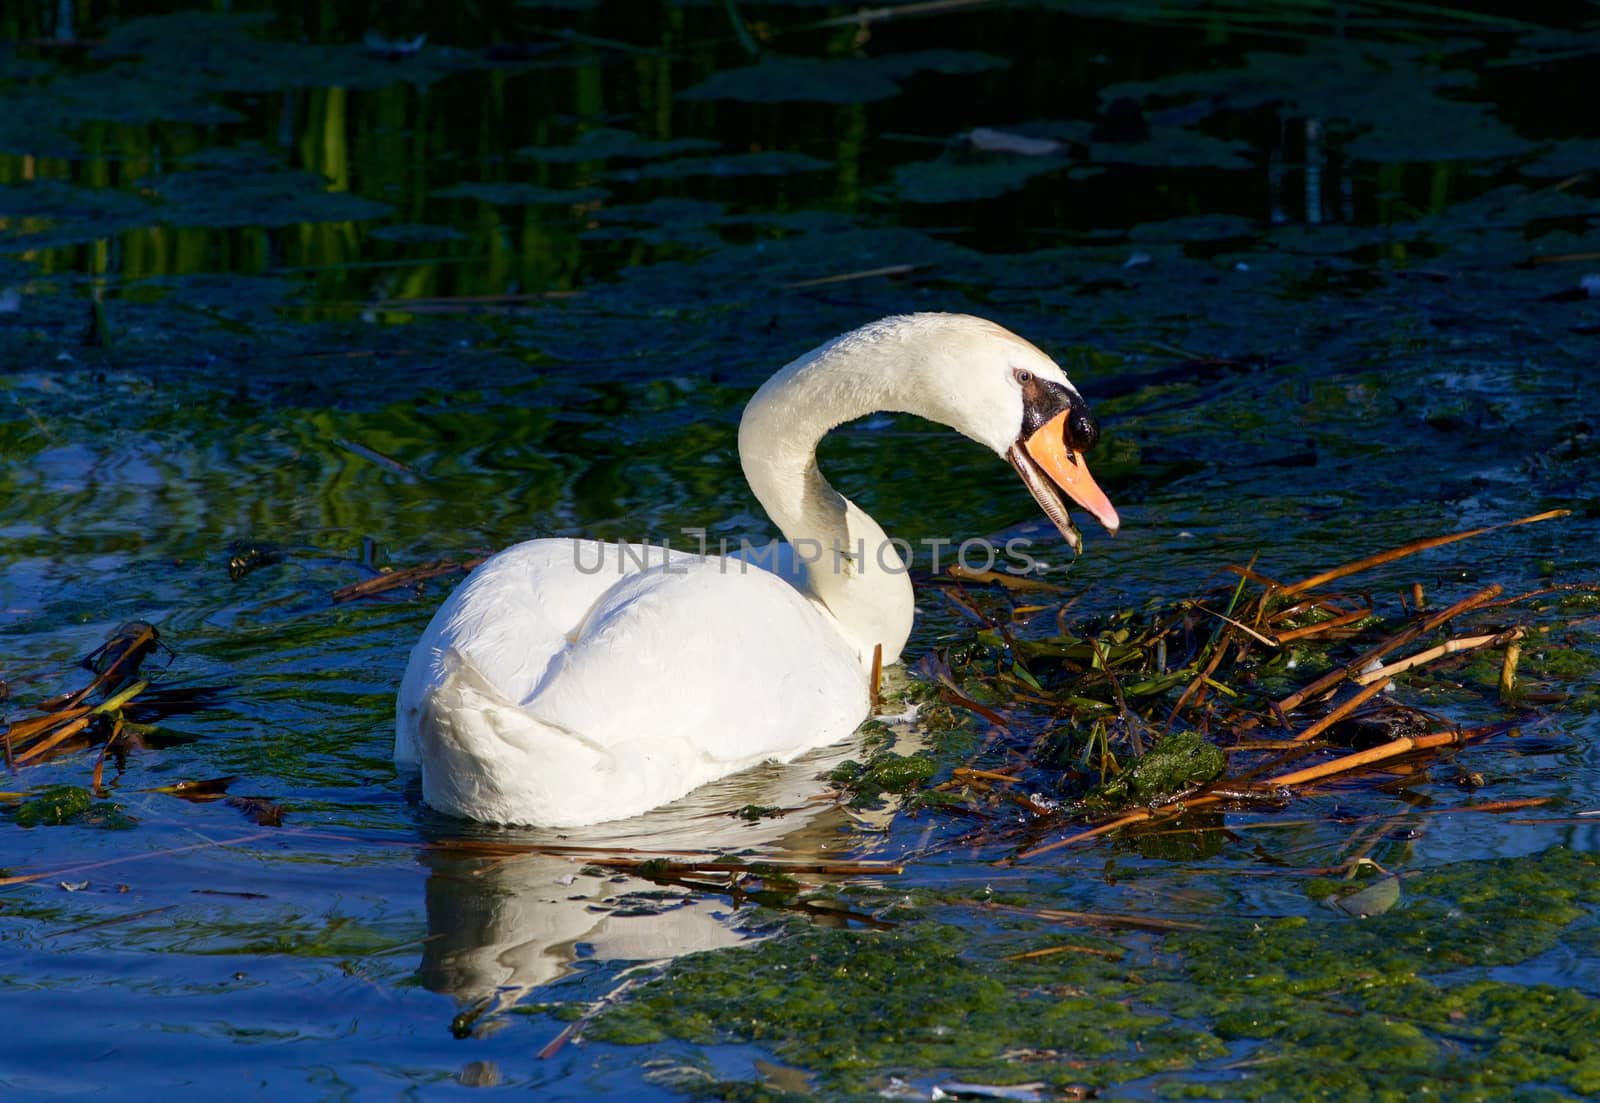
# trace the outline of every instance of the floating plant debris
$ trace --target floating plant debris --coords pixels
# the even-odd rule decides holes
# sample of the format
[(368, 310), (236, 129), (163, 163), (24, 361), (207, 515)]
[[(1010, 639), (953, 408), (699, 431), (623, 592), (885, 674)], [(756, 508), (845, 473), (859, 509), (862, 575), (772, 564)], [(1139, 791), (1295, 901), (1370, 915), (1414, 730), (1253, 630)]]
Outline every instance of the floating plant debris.
[[(159, 645), (155, 627), (143, 622), (132, 622), (123, 626), (103, 645), (84, 660), (83, 665), (94, 672), (94, 678), (80, 690), (39, 703), (34, 708), (40, 715), (9, 721), (0, 732), (8, 767), (22, 767), (83, 743), (103, 741), (102, 755), (95, 768), (96, 787), (105, 755), (129, 732), (122, 710), (149, 687), (149, 681), (137, 677), (143, 660)], [(85, 703), (97, 693), (103, 698), (96, 704)]]
[(440, 558), (408, 568), (382, 572), (368, 579), (341, 587), (330, 594), (335, 603), (373, 596), (396, 589), (414, 587), (430, 579), (453, 574), (469, 572), (485, 560), (483, 556), (461, 560)]
[[(1433, 4), (928, 1), (890, 5), (520, 3), (375, 9), (283, 4), (188, 12), (137, 0), (120, 6), (13, 5), (0, 64), (0, 664), (5, 728), (98, 676), (70, 665), (124, 620), (154, 620), (217, 699), (163, 672), (160, 650), (74, 706), (91, 709), (138, 683), (98, 791), (90, 771), (109, 732), (103, 715), (0, 783), (0, 961), (30, 1043), (17, 1075), (73, 1088), (73, 1055), (119, 1048), (126, 1092), (170, 1096), (186, 1069), (217, 1065), (290, 1098), (312, 1077), (372, 1096), (406, 1081), (635, 1098), (887, 1097), (1568, 1099), (1596, 1096), (1597, 809), (1600, 635), (1591, 385), (1600, 324), (1600, 182), (1591, 116), (1597, 13), (1494, 12)], [(635, 850), (449, 858), (440, 835), (541, 844), (550, 834), (446, 823), (390, 767), (394, 690), (407, 650), (475, 550), (551, 533), (759, 535), (734, 451), (739, 405), (783, 361), (870, 318), (911, 310), (963, 310), (996, 318), (1055, 355), (1094, 404), (1106, 434), (1093, 466), (1129, 519), (1126, 534), (1040, 576), (915, 574), (924, 675), (891, 668), (838, 791), (745, 791), (677, 833), (602, 834)], [(905, 418), (882, 418), (832, 435), (820, 466), (899, 537), (1008, 531), (1032, 509), (991, 457)], [(1561, 505), (1577, 515), (1459, 543), (1284, 595), (1288, 583), (1369, 549)], [(286, 557), (232, 585), (222, 575), (239, 533)], [(342, 1010), (338, 1030), (286, 1023), (276, 991)], [(465, 1065), (446, 1028), (454, 1017), (495, 1051)], [(626, 1054), (571, 1051), (588, 1040), (661, 1042)], [(370, 578), (382, 596), (332, 604), (333, 589)], [(435, 579), (376, 569), (441, 559)], [(1136, 813), (1148, 818), (1014, 861)]]
[[(981, 622), (977, 648), (924, 663), (945, 702), (974, 713), (1003, 731), (1042, 732), (1026, 745), (1008, 738), (938, 786), (945, 795), (966, 794), (968, 811), (983, 815), (998, 802), (1030, 812), (1021, 828), (979, 827), (967, 841), (994, 843), (1013, 838), (1023, 860), (1129, 827), (1168, 822), (1207, 807), (1281, 807), (1301, 789), (1509, 732), (1528, 720), (1515, 676), (1529, 628), (1497, 621), (1491, 628), (1453, 636), (1431, 647), (1417, 647), (1425, 638), (1472, 611), (1504, 611), (1557, 588), (1506, 598), (1499, 584), (1483, 587), (1437, 612), (1414, 607), (1397, 630), (1385, 621), (1368, 595), (1329, 592), (1329, 584), (1415, 554), (1503, 528), (1563, 518), (1569, 511), (1554, 510), (1515, 521), (1419, 540), (1286, 584), (1239, 565), (1234, 587), (1140, 614), (1122, 613), (1092, 628), (1041, 638), (1020, 631), (1030, 619), (1065, 624), (1065, 606), (1010, 607), (1008, 597), (978, 605), (957, 593), (949, 595)], [(1444, 659), (1493, 648), (1503, 653), (1494, 687), (1510, 715), (1501, 721), (1465, 726), (1383, 697), (1401, 677)], [(1327, 671), (1288, 693), (1292, 668)], [(1022, 795), (1030, 788), (1052, 794), (1047, 799)], [(1594, 585), (1574, 584), (1572, 592), (1595, 591)], [(1415, 649), (1403, 659), (1390, 657), (1408, 646)], [(1366, 643), (1353, 657), (1347, 645)]]

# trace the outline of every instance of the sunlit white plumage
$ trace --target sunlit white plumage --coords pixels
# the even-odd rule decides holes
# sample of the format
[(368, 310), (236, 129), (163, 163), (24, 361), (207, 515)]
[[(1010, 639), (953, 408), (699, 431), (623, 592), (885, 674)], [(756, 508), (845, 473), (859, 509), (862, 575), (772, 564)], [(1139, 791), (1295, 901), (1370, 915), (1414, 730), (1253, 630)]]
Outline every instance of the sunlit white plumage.
[(785, 761), (849, 735), (868, 714), (868, 673), (878, 647), (886, 664), (897, 660), (911, 630), (914, 608), (906, 565), (876, 522), (829, 485), (816, 466), (816, 445), (836, 425), (876, 411), (904, 411), (944, 423), (1009, 459), (1068, 539), (1076, 540), (1056, 489), (1064, 489), (1114, 531), (1117, 517), (1077, 454), (1095, 437), (1086, 407), (1059, 368), (1034, 346), (995, 324), (965, 315), (924, 314), (887, 318), (835, 339), (789, 364), (762, 386), (746, 408), (739, 431), (740, 461), (753, 492), (808, 567), (799, 577), (784, 577), (734, 558), (565, 539), (536, 539), (505, 550), (478, 567), (441, 607), (413, 652), (398, 695), (396, 761), (420, 766), (424, 800), (443, 811), (489, 822), (575, 826), (638, 815), (712, 780), (767, 760)]

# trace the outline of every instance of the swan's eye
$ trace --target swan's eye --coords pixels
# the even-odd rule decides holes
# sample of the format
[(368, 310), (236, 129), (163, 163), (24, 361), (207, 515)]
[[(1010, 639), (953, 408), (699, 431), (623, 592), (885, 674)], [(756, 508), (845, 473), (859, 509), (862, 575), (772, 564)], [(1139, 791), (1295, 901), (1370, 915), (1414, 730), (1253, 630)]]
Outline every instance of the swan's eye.
[(1033, 376), (1031, 372), (1026, 369), (1015, 369), (1014, 375), (1017, 382), (1025, 385), (1033, 380)]

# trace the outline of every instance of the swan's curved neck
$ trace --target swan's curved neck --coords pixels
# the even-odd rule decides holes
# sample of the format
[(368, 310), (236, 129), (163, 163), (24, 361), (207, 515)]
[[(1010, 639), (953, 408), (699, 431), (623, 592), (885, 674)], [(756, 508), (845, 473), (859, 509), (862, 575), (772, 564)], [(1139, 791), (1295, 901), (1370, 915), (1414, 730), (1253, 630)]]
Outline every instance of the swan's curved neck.
[(760, 388), (747, 407), (740, 424), (739, 449), (744, 473), (755, 495), (806, 567), (805, 588), (835, 619), (865, 665), (871, 663), (875, 646), (881, 645), (883, 663), (896, 662), (909, 636), (914, 616), (913, 594), (905, 559), (873, 519), (829, 485), (817, 466), (816, 449), (822, 437), (840, 424), (881, 410), (910, 412), (957, 426), (953, 395), (930, 376), (926, 348), (902, 327), (880, 323), (833, 341), (789, 364)]

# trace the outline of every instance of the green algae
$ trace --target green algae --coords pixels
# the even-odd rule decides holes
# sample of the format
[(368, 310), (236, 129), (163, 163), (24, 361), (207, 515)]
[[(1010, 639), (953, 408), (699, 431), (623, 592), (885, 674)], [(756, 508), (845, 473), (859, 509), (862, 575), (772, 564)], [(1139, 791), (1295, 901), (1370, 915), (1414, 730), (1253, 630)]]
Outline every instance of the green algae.
[[(44, 253), (0, 268), (0, 349), (17, 369), (0, 383), (6, 628), (17, 655), (42, 653), (79, 623), (170, 608), (188, 663), (240, 687), (230, 707), (196, 720), (194, 747), (132, 757), (131, 775), (197, 763), (269, 777), (315, 815), (413, 839), (428, 814), (403, 800), (385, 761), (394, 672), (448, 583), (330, 614), (326, 590), (359, 576), (357, 540), (396, 565), (538, 533), (671, 531), (686, 519), (736, 536), (753, 522), (730, 456), (739, 399), (775, 365), (864, 319), (906, 309), (973, 309), (1012, 324), (1065, 364), (1107, 426), (1092, 466), (1128, 519), (1127, 533), (1051, 576), (1097, 608), (1262, 555), (1284, 573), (1538, 500), (1587, 504), (1594, 447), (1581, 403), (1593, 357), (1593, 303), (1540, 298), (1576, 288), (1576, 265), (1518, 268), (1533, 253), (1592, 252), (1592, 186), (1544, 187), (1593, 163), (1583, 144), (1542, 138), (1565, 123), (1554, 98), (1510, 164), (1493, 91), (1439, 80), (1435, 46), (1409, 72), (1450, 115), (1445, 129), (1409, 103), (1404, 62), (1384, 66), (1388, 116), (1347, 86), (1315, 106), (1335, 120), (1331, 148), (1402, 160), (1329, 181), (1327, 222), (1279, 206), (1283, 149), (1266, 135), (1319, 95), (1317, 65), (1264, 63), (1265, 97), (1231, 95), (1252, 38), (1229, 9), (1208, 13), (1206, 50), (1180, 65), (1227, 72), (1181, 107), (1205, 127), (1152, 125), (1152, 143), (1092, 143), (1080, 122), (1072, 165), (1002, 204), (960, 201), (924, 213), (894, 183), (930, 146), (885, 131), (950, 132), (1037, 110), (1026, 89), (1095, 90), (1120, 77), (1173, 71), (1142, 33), (1105, 47), (1078, 5), (1051, 29), (1081, 29), (1089, 81), (1075, 85), (1070, 52), (1015, 52), (1016, 92), (964, 103), (975, 84), (1000, 93), (1012, 75), (902, 81), (874, 104), (776, 98), (770, 108), (673, 96), (712, 62), (680, 39), (660, 60), (574, 64), (548, 81), (485, 79), (418, 88), (466, 57), (429, 45), (411, 60), (370, 59), (354, 41), (306, 51), (302, 33), (223, 15), (117, 35), (91, 75), (57, 63), (5, 62), (0, 147), (73, 160), (2, 196), (8, 247)], [(1515, 878), (1518, 863), (1462, 865), (1440, 884), (1380, 852), (1403, 891), (1385, 915), (1361, 922), (1322, 905), (1329, 891), (1377, 882), (1302, 882), (1271, 870), (1342, 861), (1357, 818), (1451, 799), (1450, 787), (1412, 781), (1400, 796), (1340, 788), (1308, 800), (1309, 827), (1239, 832), (1234, 812), (1073, 854), (994, 895), (1022, 908), (1141, 908), (1215, 928), (1185, 935), (1105, 937), (982, 910), (940, 909), (940, 895), (985, 899), (993, 849), (937, 851), (956, 829), (1017, 814), (1004, 804), (892, 826), (877, 844), (936, 848), (886, 887), (839, 894), (910, 928), (868, 985), (828, 974), (817, 981), (893, 1020), (896, 972), (936, 1022), (917, 1036), (807, 1010), (793, 1064), (864, 1029), (878, 1066), (824, 1074), (818, 1093), (877, 1092), (893, 1074), (928, 1092), (950, 1060), (972, 1081), (1101, 1085), (1100, 1096), (1261, 1098), (1568, 1097), (1593, 1093), (1589, 992), (1535, 984), (1595, 947), (1592, 900), (1554, 898), (1536, 878), (1517, 897), (1474, 899), (1461, 884)], [(111, 971), (164, 970), (163, 987), (189, 983), (185, 952), (290, 958), (298, 992), (322, 962), (395, 949), (421, 934), (420, 914), (402, 903), (391, 925), (324, 929), (329, 882), (359, 914), (411, 898), (417, 879), (358, 836), (334, 862), (292, 835), (267, 849), (219, 853), (199, 883), (299, 899), (298, 905), (215, 924), (202, 907), (142, 925)], [(823, 468), (896, 531), (994, 531), (1033, 515), (1011, 474), (900, 421), (836, 436)], [(456, 1071), (460, 1057), (428, 1053), (449, 999), (420, 992), (401, 951), (392, 981), (321, 990), (363, 1021), (308, 1061), (353, 1064), (374, 1032), (405, 1039), (369, 1067)], [(1589, 690), (1552, 715), (1571, 742), (1519, 740), (1495, 768), (1526, 793), (1585, 801)], [(919, 718), (931, 748), (910, 762), (869, 757), (860, 774), (921, 793), (990, 734), (964, 710), (926, 702)], [(602, 180), (614, 193), (593, 209), (506, 213), (437, 196), (464, 176), (489, 180), (512, 158), (554, 193)], [(581, 291), (572, 303), (492, 320), (354, 317), (373, 296), (502, 295), (509, 289)], [(803, 178), (822, 211), (777, 179), (631, 167), (714, 150), (799, 151), (838, 170)], [(189, 844), (207, 813), (188, 807), (114, 849), (90, 820), (68, 820), (20, 870), (148, 850), (167, 823)], [(151, 999), (137, 982), (88, 1012), (109, 1023), (189, 1025), (199, 1012)], [(1582, 679), (1593, 638), (1525, 644), (1524, 678)], [(298, 551), (233, 588), (225, 582), (229, 543), (263, 538)], [(953, 25), (998, 56), (1033, 25), (1017, 6)], [(182, 861), (161, 857), (116, 871), (157, 902), (189, 892)], [(1549, 836), (1480, 816), (1447, 839), (1474, 852)], [(1592, 572), (1592, 524), (1532, 546), (1563, 572)], [(1307, 647), (1258, 672), (1251, 692), (1294, 689), (1327, 663)], [(339, 178), (393, 207), (394, 226), (339, 225), (380, 211), (314, 197)], [(1025, 1013), (1067, 1004), (1086, 1033), (1039, 1047)], [(1093, 665), (1085, 641), (1016, 644), (1041, 679), (1053, 660)], [(921, 592), (916, 653), (966, 644)], [(774, 1048), (787, 1023), (781, 993), (751, 1006), (774, 1024), (758, 1042), (739, 1024), (717, 1038)], [(1472, 672), (1455, 708), (1492, 697), (1497, 654), (1440, 673)], [(850, 963), (846, 942), (881, 936), (808, 931), (817, 969)], [(1484, 580), (1521, 578), (1530, 544), (1486, 548)], [(85, 344), (85, 301), (97, 279), (113, 345)], [(789, 290), (785, 284), (892, 265), (914, 274)], [(913, 967), (923, 923), (948, 927), (931, 957), (942, 985)], [(322, 82), (364, 91), (321, 127)], [(1170, 690), (1182, 673), (1124, 679), (1131, 702)], [(508, 1075), (550, 1034), (505, 1034)], [(706, 1094), (770, 1098), (771, 1084), (711, 1080)], [(25, 986), (53, 985), (25, 928)], [(636, 134), (549, 143), (597, 121)], [(222, 233), (169, 235), (162, 219), (203, 227), (214, 211)], [(1472, 167), (1416, 164), (1418, 152), (1467, 155)], [(348, 133), (351, 172), (318, 151)], [(1139, 1046), (1178, 1052), (1165, 1067), (1138, 1063)], [(982, 1029), (958, 1051), (937, 1027), (968, 1028)], [(9, 918), (57, 889), (5, 900)], [(1243, 135), (1262, 179), (1239, 174)], [(1406, 917), (1418, 917), (1432, 942), (1407, 941)], [(703, 1007), (713, 1029), (736, 991)], [(702, 36), (705, 11), (672, 9)], [(851, 66), (817, 74), (848, 89)], [(1058, 949), (1032, 966), (1007, 956)], [(279, 231), (253, 233), (255, 208)]]
[(829, 780), (844, 793), (853, 807), (880, 807), (886, 794), (903, 795), (923, 793), (927, 784), (940, 767), (933, 757), (923, 754), (901, 755), (884, 749), (863, 764), (851, 759), (843, 762), (830, 773)]
[[(648, 986), (635, 1000), (604, 1015), (589, 1036), (614, 1043), (654, 1042), (670, 1037), (705, 1045), (736, 1039), (764, 1046), (780, 1059), (813, 1071), (836, 1088), (856, 1093), (898, 1071), (943, 1069), (1008, 1082), (1044, 1076), (1062, 1084), (1077, 1082), (1082, 1063), (1118, 1057), (1129, 1071), (1143, 1073), (1183, 1062), (1182, 1053), (1206, 1053), (1205, 1039), (1190, 1030), (1157, 1031), (1167, 1017), (1125, 1003), (1140, 986), (1101, 956), (1038, 964), (972, 961), (977, 939), (968, 931), (948, 924), (925, 922), (883, 934), (811, 931), (735, 953), (697, 955), (674, 970), (671, 983)], [(1006, 1058), (1010, 1045), (1057, 1055), (1025, 1064)]]
[(20, 802), (13, 815), (13, 820), (19, 827), (58, 826), (70, 825), (111, 830), (126, 830), (137, 826), (137, 820), (118, 804), (107, 800), (97, 800), (89, 790), (73, 785), (52, 785)]
[(589, 1037), (618, 1044), (657, 1043), (670, 1038), (702, 1045), (745, 1042), (814, 1073), (827, 1091), (849, 1098), (874, 1092), (892, 1076), (946, 1077), (998, 1084), (1040, 1079), (1057, 1089), (1096, 1089), (1115, 1098), (1119, 1087), (1185, 1098), (1400, 1100), (1426, 1088), (1439, 1099), (1579, 1097), (1594, 1091), (1600, 1069), (1600, 1000), (1575, 989), (1488, 979), (1473, 970), (1536, 960), (1573, 927), (1600, 919), (1600, 859), (1558, 847), (1530, 859), (1453, 863), (1408, 879), (1407, 903), (1389, 914), (1361, 920), (1319, 915), (1250, 921), (1222, 919), (1163, 936), (1157, 955), (1132, 953), (1133, 940), (1050, 929), (1026, 918), (991, 928), (953, 925), (935, 904), (892, 932), (803, 930), (760, 945), (686, 957), (624, 1005), (602, 1012)]
[(16, 809), (15, 818), (19, 826), (30, 827), (44, 825), (59, 825), (75, 821), (93, 805), (93, 795), (85, 788), (64, 785), (52, 787), (26, 800)]
[(1198, 732), (1185, 729), (1164, 734), (1146, 751), (1114, 777), (1094, 790), (1085, 800), (1092, 805), (1115, 807), (1128, 804), (1147, 804), (1220, 776), (1226, 768), (1226, 758), (1223, 752)]

